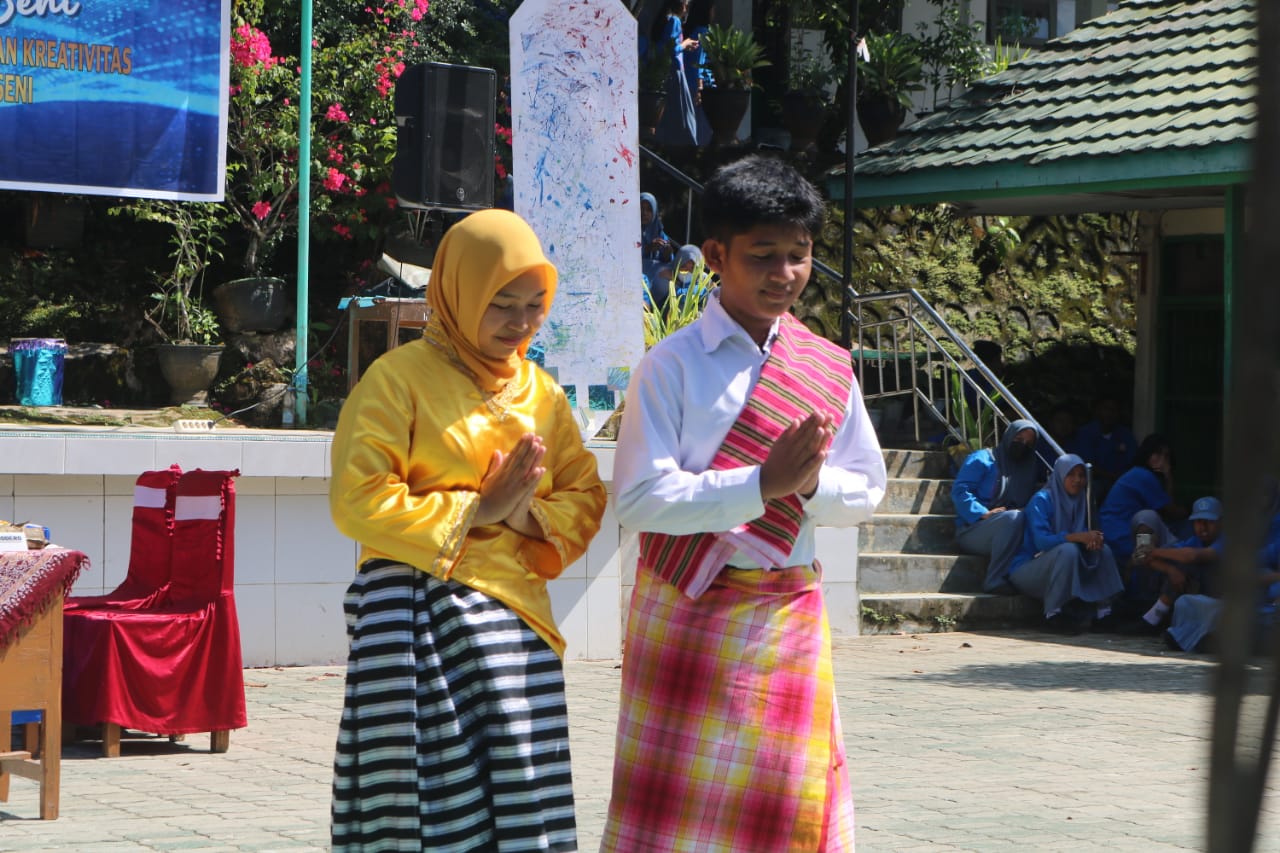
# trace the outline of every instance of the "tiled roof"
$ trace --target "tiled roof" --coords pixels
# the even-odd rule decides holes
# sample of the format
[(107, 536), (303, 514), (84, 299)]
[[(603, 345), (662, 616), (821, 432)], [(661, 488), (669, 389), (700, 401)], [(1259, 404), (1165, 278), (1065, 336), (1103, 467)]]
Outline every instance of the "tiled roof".
[[(1123, 0), (1115, 11), (1088, 22), (996, 75), (976, 83), (971, 90), (942, 108), (902, 129), (894, 141), (858, 155), (855, 168), (859, 180), (871, 178), (875, 187), (891, 185), (893, 176), (977, 166), (1003, 171), (1006, 178), (997, 185), (1008, 188), (1021, 182), (1007, 170), (1089, 163), (1092, 173), (1108, 180), (1123, 179), (1124, 173), (1104, 176), (1106, 161), (1120, 162), (1125, 155), (1204, 152), (1228, 146), (1246, 147), (1253, 135), (1257, 39), (1254, 0), (1202, 0), (1196, 3), (1167, 0)], [(1221, 169), (1221, 160), (1206, 165), (1200, 157), (1178, 159), (1178, 170)]]

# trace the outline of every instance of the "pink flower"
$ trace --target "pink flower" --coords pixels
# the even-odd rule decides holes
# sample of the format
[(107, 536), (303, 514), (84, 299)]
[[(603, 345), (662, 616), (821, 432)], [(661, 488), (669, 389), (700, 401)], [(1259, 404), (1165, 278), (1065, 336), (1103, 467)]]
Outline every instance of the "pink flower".
[(347, 176), (335, 168), (330, 167), (329, 171), (323, 182), (323, 186), (327, 189), (334, 191), (341, 191), (348, 180)]
[(335, 148), (328, 148), (328, 159), (332, 162), (338, 164), (342, 164), (345, 158), (341, 151)]
[(253, 203), (252, 210), (253, 215), (259, 220), (264, 220), (270, 214), (272, 207), (270, 203), (263, 201)]
[(263, 66), (270, 67), (278, 62), (278, 58), (272, 56), (272, 51), (269, 40), (265, 34), (248, 24), (242, 24), (232, 33), (230, 48), (233, 61), (241, 67)]
[(331, 229), (345, 239), (349, 240), (352, 239), (351, 231), (348, 226), (341, 224), (335, 224)]
[(326, 115), (327, 119), (340, 122), (346, 122), (350, 119), (340, 103), (334, 103), (329, 106)]

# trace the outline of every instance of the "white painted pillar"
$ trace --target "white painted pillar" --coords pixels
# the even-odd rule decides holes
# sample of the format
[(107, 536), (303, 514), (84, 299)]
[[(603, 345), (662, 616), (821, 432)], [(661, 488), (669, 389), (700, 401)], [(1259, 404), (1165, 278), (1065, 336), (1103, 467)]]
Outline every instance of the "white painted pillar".
[(635, 20), (619, 0), (526, 0), (510, 19), (512, 82), (514, 207), (532, 225), (560, 274), (560, 285), (552, 313), (534, 342), (545, 349), (544, 366), (554, 373), (592, 429), (604, 422), (620, 400), (630, 369), (643, 354), (637, 113), (637, 49)]
[[(525, 0), (510, 20), (514, 209), (532, 225), (561, 278), (552, 312), (533, 343), (543, 349), (542, 365), (558, 379), (578, 411), (586, 434), (593, 434), (620, 403), (632, 368), (643, 356), (643, 295), (640, 238), (637, 90), (638, 47), (635, 20), (619, 0)], [(548, 585), (554, 614), (568, 643), (567, 658), (615, 658), (620, 656), (622, 618), (620, 544), (618, 524), (609, 510), (602, 529), (585, 556)], [(611, 472), (602, 459), (602, 476), (609, 480)]]

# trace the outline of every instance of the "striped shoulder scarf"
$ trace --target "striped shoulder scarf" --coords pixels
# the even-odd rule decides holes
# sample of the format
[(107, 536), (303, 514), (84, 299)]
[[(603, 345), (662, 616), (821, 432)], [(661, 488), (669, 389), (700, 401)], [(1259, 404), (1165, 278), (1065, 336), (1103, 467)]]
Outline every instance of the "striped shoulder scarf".
[[(777, 336), (751, 396), (708, 467), (714, 471), (764, 463), (773, 443), (793, 419), (802, 419), (816, 411), (830, 414), (839, 428), (852, 384), (852, 363), (848, 352), (809, 331), (801, 322), (788, 313), (782, 317)], [(733, 554), (740, 551), (764, 567), (782, 567), (792, 551), (801, 523), (804, 508), (799, 497), (794, 494), (766, 501), (764, 515), (730, 531), (675, 535), (646, 532), (640, 534), (640, 560), (643, 565), (693, 599), (703, 594)]]

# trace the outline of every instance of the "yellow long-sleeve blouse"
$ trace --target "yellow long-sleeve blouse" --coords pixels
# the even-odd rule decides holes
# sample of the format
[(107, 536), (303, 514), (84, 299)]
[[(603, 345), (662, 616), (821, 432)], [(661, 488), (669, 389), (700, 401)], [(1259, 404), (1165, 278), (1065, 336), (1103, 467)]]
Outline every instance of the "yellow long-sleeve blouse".
[[(607, 497), (593, 455), (583, 446), (576, 421), (560, 386), (533, 363), (525, 361), (515, 377), (494, 395), (482, 393), (446, 345), (427, 337), (391, 350), (373, 363), (344, 404), (332, 445), (331, 513), (338, 529), (361, 544), (359, 563), (378, 558), (406, 563), (443, 579), (453, 579), (506, 603), (562, 656), (566, 644), (553, 619), (546, 582), (583, 554), (599, 527)], [(478, 489), (495, 449), (509, 452), (525, 432), (538, 433), (547, 449), (542, 464), (547, 470), (536, 490), (531, 510), (546, 540), (530, 539), (502, 524), (472, 526), (479, 499)]]

